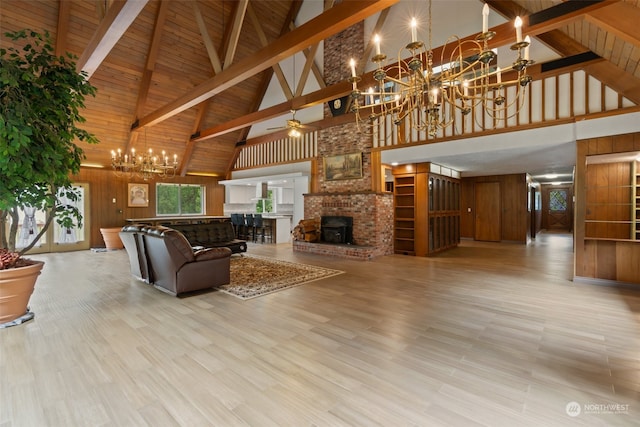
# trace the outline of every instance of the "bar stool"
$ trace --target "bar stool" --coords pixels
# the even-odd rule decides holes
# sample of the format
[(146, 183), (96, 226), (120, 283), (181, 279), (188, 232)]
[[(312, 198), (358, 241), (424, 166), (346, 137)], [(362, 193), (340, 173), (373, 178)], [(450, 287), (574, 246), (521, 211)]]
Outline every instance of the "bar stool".
[(236, 239), (241, 238), (242, 234), (242, 229), (244, 226), (244, 219), (242, 218), (242, 214), (235, 213), (231, 213), (231, 220), (234, 230)]
[(273, 241), (272, 234), (272, 228), (269, 221), (264, 221), (262, 214), (256, 214), (254, 217), (254, 241), (257, 241), (258, 237), (261, 239), (261, 243), (265, 243), (265, 239), (268, 239), (270, 243)]
[(252, 214), (245, 214), (244, 217), (245, 239), (248, 240), (255, 241), (255, 230), (254, 215)]

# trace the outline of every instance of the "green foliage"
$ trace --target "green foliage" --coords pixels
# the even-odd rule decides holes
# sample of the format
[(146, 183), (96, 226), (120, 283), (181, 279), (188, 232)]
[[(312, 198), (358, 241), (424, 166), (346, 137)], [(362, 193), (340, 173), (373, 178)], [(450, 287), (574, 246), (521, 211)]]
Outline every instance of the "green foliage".
[(201, 214), (203, 213), (202, 201), (203, 187), (199, 185), (177, 184), (159, 184), (156, 186), (157, 198), (157, 206), (156, 211), (158, 215), (178, 215)]
[(156, 211), (158, 215), (176, 215), (180, 213), (180, 201), (179, 196), (180, 190), (179, 185), (171, 184), (156, 185), (156, 190), (157, 194), (156, 198), (157, 200)]
[[(72, 200), (76, 198), (71, 188), (71, 174), (78, 173), (84, 156), (82, 149), (76, 145), (75, 141), (97, 143), (95, 136), (76, 126), (86, 120), (79, 113), (84, 107), (85, 96), (95, 96), (96, 90), (88, 81), (85, 74), (76, 72), (76, 57), (68, 53), (62, 56), (56, 56), (48, 33), (42, 34), (28, 30), (3, 34), (14, 42), (11, 47), (0, 49), (0, 213), (22, 206), (32, 206), (54, 215), (61, 226), (68, 227), (81, 221), (81, 214), (72, 206), (61, 206), (56, 195), (60, 189), (62, 194)], [(15, 235), (9, 243), (10, 248), (15, 248)]]
[(267, 199), (262, 199), (257, 201), (256, 204), (256, 213), (268, 213), (272, 212), (273, 208), (273, 190), (268, 190), (267, 195)]
[(182, 214), (202, 214), (202, 202), (201, 198), (202, 192), (202, 186), (195, 186), (183, 185), (181, 188), (181, 210)]

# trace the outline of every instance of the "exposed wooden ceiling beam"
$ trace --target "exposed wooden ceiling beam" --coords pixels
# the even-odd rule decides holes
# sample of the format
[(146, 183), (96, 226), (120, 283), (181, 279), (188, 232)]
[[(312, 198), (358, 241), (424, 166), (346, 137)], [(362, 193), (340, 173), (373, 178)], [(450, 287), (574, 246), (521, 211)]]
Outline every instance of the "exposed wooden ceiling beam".
[[(350, 82), (345, 81), (335, 85), (329, 86), (309, 94), (260, 110), (201, 131), (199, 135), (194, 139), (199, 142), (229, 133), (260, 122), (280, 116), (291, 110), (299, 110), (317, 105), (351, 93), (352, 87)], [(373, 84), (372, 72), (368, 74), (370, 75), (362, 80), (368, 84)]]
[(77, 69), (86, 72), (89, 78), (90, 78), (133, 21), (147, 4), (148, 0), (115, 0), (109, 9), (104, 19), (99, 25), (79, 59), (77, 63)]
[[(358, 60), (357, 70), (358, 74), (361, 74), (369, 58), (372, 56), (371, 53), (374, 47), (373, 37), (368, 42), (363, 53), (363, 57)], [(383, 28), (391, 8), (387, 8), (380, 13), (377, 20), (372, 32), (372, 35), (379, 34)]]
[[(350, 86), (342, 82), (340, 84), (331, 86), (309, 94), (305, 97), (296, 97), (292, 101), (279, 104), (258, 112), (252, 113), (218, 125), (202, 131), (196, 140), (201, 141), (219, 136), (281, 115), (292, 109), (298, 110), (316, 105), (345, 95), (351, 92)], [(556, 28), (565, 25), (569, 22), (579, 18), (574, 11), (564, 16), (557, 16), (551, 19), (552, 23), (545, 21), (529, 27), (526, 34), (537, 35), (541, 31), (545, 31), (549, 28)], [(514, 40), (513, 23), (509, 22), (490, 29), (496, 33), (496, 39), (503, 44)], [(363, 87), (374, 84), (373, 72), (363, 74), (361, 83)], [(595, 4), (582, 8), (583, 13), (592, 10), (609, 5), (612, 1), (602, 1), (606, 5)], [(434, 58), (439, 59), (443, 52), (443, 47), (434, 49)], [(465, 39), (475, 39), (475, 35), (471, 35)], [(523, 21), (528, 22), (528, 16), (524, 16)]]
[(56, 32), (56, 39), (55, 52), (56, 56), (62, 56), (67, 49), (66, 44), (66, 38), (68, 34), (69, 26), (69, 21), (71, 5), (71, 2), (63, 0), (59, 0), (58, 3), (59, 7), (58, 12), (58, 20)]
[[(180, 167), (180, 176), (186, 176), (188, 170), (188, 166), (192, 156), (195, 145), (195, 141), (189, 138), (185, 146)], [(206, 100), (197, 107), (197, 111), (196, 116), (192, 130), (192, 134), (195, 134), (200, 128), (205, 115), (208, 109), (208, 105), (211, 100)]]
[(213, 70), (215, 74), (219, 73), (222, 69), (222, 63), (219, 58), (218, 53), (208, 32), (207, 26), (205, 22), (199, 7), (197, 1), (193, 1), (192, 3), (197, 24), (211, 64)]
[[(302, 52), (308, 62), (309, 57), (314, 58), (311, 64), (311, 70), (320, 88), (326, 88), (326, 83), (323, 75), (319, 68), (315, 62), (315, 57), (314, 59), (315, 53), (313, 56), (310, 48), (305, 48)], [(296, 28), (293, 20), (290, 24), (290, 30)]]
[(395, 4), (398, 0), (380, 0), (360, 1), (354, 0), (341, 3), (277, 40), (269, 46), (258, 51), (253, 55), (239, 62), (232, 65), (216, 76), (197, 86), (186, 94), (142, 118), (139, 123), (140, 127), (156, 124), (176, 115), (223, 91), (228, 89), (277, 63), (310, 45), (319, 42), (336, 33), (343, 30), (375, 13)]
[(585, 15), (585, 20), (592, 23), (637, 47), (640, 45), (640, 10), (636, 7), (624, 2), (620, 2), (608, 7), (593, 11)]
[(227, 45), (225, 48), (225, 57), (223, 63), (223, 69), (229, 68), (233, 62), (237, 48), (238, 42), (248, 3), (248, 0), (237, 0), (235, 3), (235, 10), (231, 27), (229, 32), (229, 36)]
[(585, 72), (602, 82), (637, 105), (640, 105), (640, 80), (626, 71), (606, 61), (598, 63), (589, 65), (584, 68)]
[[(154, 24), (154, 27), (150, 42), (145, 65), (138, 89), (138, 93), (135, 110), (135, 114), (136, 120), (142, 113), (146, 105), (149, 90), (156, 63), (162, 32), (165, 22), (170, 1), (168, 0), (159, 3)], [(125, 151), (128, 152), (136, 145), (138, 138), (137, 132), (131, 132)]]
[[(256, 92), (256, 96), (250, 111), (258, 111), (270, 84), (273, 74), (279, 71), (283, 81), (285, 81), (285, 86), (288, 88), (280, 67), (278, 65), (264, 71), (261, 78), (262, 80), (258, 90)], [(302, 0), (293, 0), (290, 6), (286, 17), (281, 27), (279, 35), (282, 36), (290, 31), (290, 24), (294, 22), (302, 6)], [(241, 149), (236, 145), (234, 150), (227, 163), (225, 175), (230, 179), (231, 172), (240, 153)], [(245, 141), (252, 127), (248, 126), (241, 129), (238, 141)], [(259, 24), (256, 29), (261, 28)]]
[[(224, 62), (221, 62), (208, 32), (204, 19), (196, 2), (194, 2), (194, 12), (196, 16), (203, 41), (207, 49), (214, 72), (213, 75), (219, 74), (233, 62), (245, 13), (248, 6), (247, 2), (243, 1), (235, 4), (236, 8), (234, 15), (234, 22), (231, 26), (228, 33), (224, 38), (226, 44), (224, 48), (226, 55)], [(180, 170), (180, 176), (185, 176), (188, 170), (188, 166), (192, 157), (196, 142), (192, 136), (199, 134), (201, 128), (204, 121), (211, 102), (211, 97), (200, 103), (197, 107), (197, 112), (191, 132), (187, 140), (183, 154)]]
[[(319, 43), (315, 43), (311, 48), (310, 53), (306, 58), (306, 60), (299, 78), (298, 83), (295, 94), (295, 97), (299, 97), (302, 93), (307, 82), (309, 74), (314, 63), (315, 58), (317, 51), (319, 47)], [(294, 82), (296, 78), (294, 74)]]
[[(374, 47), (374, 41), (372, 37), (366, 45), (362, 56), (357, 62), (357, 74), (361, 75), (368, 61), (368, 58), (372, 57), (371, 53)], [(371, 35), (379, 34), (383, 28), (391, 8), (387, 8), (380, 13), (377, 20)], [(353, 100), (350, 96), (347, 100), (346, 107), (348, 111), (351, 107)]]
[(145, 63), (145, 67), (141, 81), (136, 108), (136, 118), (140, 117), (146, 104), (146, 101), (152, 76), (156, 65), (161, 38), (167, 15), (170, 3), (170, 0), (161, 2), (158, 6), (154, 27)]
[[(556, 29), (545, 33), (541, 33), (535, 36), (539, 40), (552, 50), (562, 56), (567, 55), (574, 55), (588, 50), (588, 48), (577, 42), (560, 30)], [(514, 1), (494, 0), (485, 0), (489, 7), (505, 18), (510, 20), (514, 19), (518, 16), (527, 16), (531, 12), (525, 9)]]
[[(355, 123), (355, 113), (348, 113), (338, 116), (325, 118), (305, 125), (310, 128), (325, 129), (349, 123)], [(257, 145), (274, 141), (278, 139), (282, 139), (287, 137), (288, 129), (284, 129), (276, 132), (251, 138), (246, 140), (245, 146)], [(303, 129), (303, 133), (307, 133)]]
[[(311, 71), (316, 81), (320, 88), (326, 88), (326, 83), (323, 75), (314, 59), (311, 64)], [(307, 48), (302, 51), (303, 54), (307, 60), (311, 57), (311, 49)]]
[[(269, 42), (260, 22), (259, 18), (257, 16), (253, 7), (249, 4), (247, 11), (249, 18), (253, 25), (255, 29), (261, 44), (263, 48), (264, 47), (268, 46)], [(294, 97), (290, 87), (287, 82), (282, 69), (279, 64), (275, 64), (272, 68), (275, 75), (282, 89), (286, 99), (290, 99)]]
[[(583, 64), (584, 71), (617, 92), (623, 95), (636, 104), (640, 105), (640, 86), (633, 75), (618, 67), (610, 61), (593, 61), (587, 64)], [(539, 34), (536, 37), (550, 48), (556, 52), (563, 56), (572, 56), (589, 50), (560, 30), (553, 30), (548, 32)], [(492, 0), (486, 0), (490, 7), (508, 19), (513, 19), (519, 13), (529, 14), (529, 11), (512, 1)], [(621, 3), (610, 4), (606, 7), (591, 11), (591, 13), (596, 14), (600, 12), (607, 12), (611, 9), (615, 10)]]
[[(545, 10), (548, 14), (544, 16), (536, 13), (520, 17), (523, 21), (522, 30), (523, 35), (536, 36), (557, 29), (577, 20), (583, 19), (584, 14), (612, 5), (620, 0), (604, 0), (599, 2), (585, 2), (586, 6), (575, 9), (564, 11), (561, 7), (564, 3), (557, 5)], [(511, 44), (515, 41), (514, 22), (507, 22), (490, 29), (496, 34), (489, 42), (490, 47), (497, 47)], [(434, 49), (434, 59), (449, 57), (455, 46), (450, 46), (446, 50), (441, 47)], [(475, 40), (477, 34), (473, 34), (461, 39), (463, 41), (468, 41)], [(580, 2), (570, 2), (579, 5)]]

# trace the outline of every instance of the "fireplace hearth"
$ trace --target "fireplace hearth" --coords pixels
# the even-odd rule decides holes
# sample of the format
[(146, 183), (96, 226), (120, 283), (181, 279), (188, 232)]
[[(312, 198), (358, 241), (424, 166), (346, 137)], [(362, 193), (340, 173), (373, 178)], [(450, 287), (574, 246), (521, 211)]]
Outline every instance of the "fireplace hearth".
[(321, 216), (321, 241), (326, 243), (343, 244), (353, 244), (353, 217), (347, 216)]

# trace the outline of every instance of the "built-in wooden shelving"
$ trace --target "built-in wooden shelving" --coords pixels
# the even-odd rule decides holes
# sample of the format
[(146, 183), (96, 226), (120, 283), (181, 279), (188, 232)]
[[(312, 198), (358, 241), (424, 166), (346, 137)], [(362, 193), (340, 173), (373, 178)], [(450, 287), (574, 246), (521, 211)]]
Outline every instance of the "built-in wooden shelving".
[(394, 181), (394, 251), (398, 254), (425, 256), (456, 246), (460, 239), (460, 181), (458, 172), (432, 163), (422, 163), (398, 166), (393, 169)]
[(632, 234), (631, 238), (635, 240), (640, 240), (640, 162), (634, 160), (632, 167), (632, 176), (634, 181), (634, 185), (632, 193), (632, 202), (633, 208), (632, 217), (633, 219)]
[(616, 162), (599, 162), (587, 163), (585, 178), (586, 195), (585, 238), (624, 240), (636, 240), (640, 237), (636, 231), (638, 227), (638, 191), (637, 162), (620, 161)]
[(394, 182), (394, 252), (409, 255), (415, 255), (415, 212), (416, 208), (415, 203), (415, 174), (406, 174), (396, 176)]

